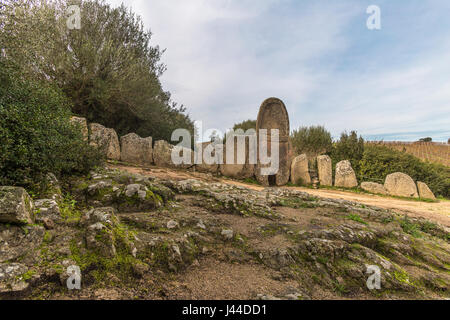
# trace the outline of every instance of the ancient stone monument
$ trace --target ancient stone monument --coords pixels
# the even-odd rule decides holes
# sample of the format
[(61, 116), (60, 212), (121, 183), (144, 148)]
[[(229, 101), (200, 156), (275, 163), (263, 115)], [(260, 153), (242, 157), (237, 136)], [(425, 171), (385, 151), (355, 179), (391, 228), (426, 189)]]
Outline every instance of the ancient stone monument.
[(335, 187), (352, 188), (358, 186), (356, 175), (351, 165), (350, 161), (346, 160), (340, 162), (336, 164), (335, 182)]
[[(197, 171), (207, 173), (217, 174), (219, 170), (219, 157), (224, 155), (216, 155), (214, 143), (210, 142), (205, 142), (203, 143), (197, 143), (196, 148), (197, 146), (197, 152), (195, 153), (196, 165), (195, 167)], [(208, 164), (204, 159), (205, 153), (208, 153), (216, 159), (216, 163)]]
[(302, 154), (294, 159), (292, 162), (291, 169), (291, 183), (295, 184), (306, 185), (310, 185), (311, 183), (311, 177), (309, 172), (308, 159), (306, 154)]
[(133, 132), (129, 134), (121, 137), (120, 141), (121, 143), (121, 161), (141, 165), (151, 165), (153, 162), (152, 137), (142, 138)]
[[(290, 128), (289, 117), (284, 103), (279, 98), (269, 98), (262, 103), (258, 116), (256, 129), (258, 138), (257, 162), (255, 174), (258, 181), (265, 186), (281, 186), (287, 184), (290, 178), (290, 169), (291, 163), (289, 153), (289, 140)], [(267, 129), (267, 156), (271, 158), (271, 144), (272, 142), (271, 129), (279, 129), (279, 141), (278, 145), (279, 155), (279, 160), (277, 164), (278, 170), (276, 173), (266, 175), (262, 169), (271, 167), (271, 165), (265, 164), (260, 154), (261, 144), (260, 138), (261, 134), (260, 129)]]
[[(224, 163), (220, 165), (220, 171), (222, 175), (227, 177), (239, 179), (245, 179), (254, 177), (255, 167), (255, 162), (250, 161), (251, 140), (255, 136), (249, 137), (251, 136), (231, 136), (227, 138), (227, 141), (223, 147), (223, 155)], [(228, 148), (235, 148), (232, 154), (234, 158), (228, 158)], [(240, 144), (238, 139), (242, 139)], [(240, 155), (243, 159), (238, 159)], [(255, 150), (257, 148), (252, 148)], [(242, 147), (242, 150), (239, 148)]]
[[(183, 169), (188, 169), (194, 166), (195, 155), (193, 151), (189, 149), (177, 146), (174, 146), (163, 140), (160, 140), (155, 142), (153, 150), (153, 160), (156, 166), (163, 167)], [(176, 164), (173, 162), (172, 155), (174, 152), (181, 156), (187, 155), (187, 162)]]
[(332, 186), (332, 161), (330, 157), (326, 155), (322, 155), (322, 156), (317, 157), (317, 163), (318, 175), (321, 187), (322, 186)]
[(364, 182), (362, 183), (361, 184), (361, 188), (366, 191), (372, 193), (385, 195), (388, 193), (384, 186), (384, 185), (378, 183), (370, 182)]
[(396, 196), (407, 197), (419, 198), (418, 190), (415, 183), (411, 177), (403, 173), (394, 173), (387, 176), (385, 183), (385, 187), (390, 195)]
[(90, 144), (99, 147), (104, 151), (107, 158), (113, 160), (120, 160), (120, 144), (118, 136), (114, 129), (107, 128), (99, 124), (93, 123), (90, 126)]
[(428, 186), (428, 185), (422, 182), (417, 182), (418, 189), (420, 198), (424, 199), (435, 200), (436, 200), (436, 197)]

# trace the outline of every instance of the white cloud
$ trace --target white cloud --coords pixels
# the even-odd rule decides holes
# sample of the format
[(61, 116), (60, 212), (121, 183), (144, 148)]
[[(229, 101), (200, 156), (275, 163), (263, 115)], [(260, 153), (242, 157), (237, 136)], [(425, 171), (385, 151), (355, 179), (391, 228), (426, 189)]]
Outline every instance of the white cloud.
[[(450, 70), (444, 46), (418, 55), (415, 59), (389, 70), (383, 63), (383, 57), (357, 66), (343, 66), (345, 60), (358, 40), (356, 32), (348, 27), (357, 20), (364, 29), (366, 13), (363, 4), (322, 1), (301, 2), (289, 0), (185, 0), (131, 0), (123, 2), (142, 16), (146, 25), (154, 32), (153, 43), (168, 49), (162, 59), (169, 67), (162, 79), (165, 89), (171, 91), (174, 100), (187, 106), (192, 119), (204, 121), (204, 127), (225, 129), (240, 121), (256, 117), (260, 103), (267, 97), (276, 96), (284, 100), (290, 112), (292, 129), (300, 125), (323, 124), (336, 135), (345, 130), (356, 129), (364, 135), (444, 129), (449, 123), (450, 82), (446, 76)], [(121, 4), (121, 0), (108, 0), (114, 5)], [(362, 48), (370, 53), (371, 47)]]

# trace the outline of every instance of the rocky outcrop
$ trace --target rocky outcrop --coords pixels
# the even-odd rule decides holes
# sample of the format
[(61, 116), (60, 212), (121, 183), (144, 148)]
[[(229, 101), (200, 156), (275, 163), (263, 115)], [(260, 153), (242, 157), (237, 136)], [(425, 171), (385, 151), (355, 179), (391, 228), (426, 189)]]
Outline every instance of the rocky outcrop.
[(90, 144), (99, 148), (103, 151), (108, 159), (115, 160), (120, 160), (121, 154), (119, 139), (117, 134), (114, 129), (107, 128), (99, 124), (94, 123), (90, 125)]
[(20, 187), (0, 187), (0, 223), (4, 223), (17, 224), (24, 225), (33, 223), (33, 204), (31, 199), (26, 190)]
[(417, 182), (418, 190), (420, 198), (424, 199), (435, 200), (436, 200), (436, 198), (434, 194), (428, 186), (428, 185), (422, 182)]
[(146, 138), (142, 138), (133, 132), (129, 134), (121, 137), (120, 141), (121, 143), (121, 161), (144, 166), (148, 166), (153, 163), (153, 159), (152, 138), (150, 137)]
[(292, 161), (291, 170), (291, 183), (296, 184), (303, 185), (307, 185), (311, 184), (311, 179), (309, 171), (308, 160), (306, 154), (304, 154), (297, 157)]
[(116, 254), (115, 239), (114, 229), (117, 228), (119, 221), (116, 216), (116, 212), (114, 208), (101, 208), (93, 209), (85, 213), (82, 219), (82, 223), (86, 228), (85, 237), (86, 247), (91, 250), (93, 250), (106, 257), (114, 257)]
[(361, 188), (366, 191), (371, 193), (378, 194), (386, 195), (388, 193), (384, 186), (382, 184), (371, 182), (364, 182), (361, 184)]
[[(190, 168), (194, 166), (194, 158), (195, 156), (193, 150), (177, 146), (174, 146), (163, 140), (155, 141), (153, 152), (153, 157), (155, 165), (162, 167), (185, 169)], [(175, 164), (172, 159), (172, 153), (176, 153), (181, 157), (186, 157), (185, 163)]]
[(333, 185), (332, 176), (332, 161), (330, 157), (325, 155), (324, 155), (317, 157), (317, 163), (318, 175), (321, 187), (322, 186), (331, 186)]
[(351, 165), (350, 161), (346, 160), (340, 162), (336, 164), (335, 181), (335, 186), (338, 187), (349, 188), (353, 188), (358, 186), (356, 175)]
[(25, 265), (18, 263), (10, 263), (8, 264), (0, 264), (0, 293), (9, 292), (7, 293), (16, 292), (20, 292), (28, 288), (29, 285), (23, 280), (22, 275), (26, 273), (28, 269)]
[(47, 226), (51, 226), (55, 222), (59, 222), (61, 219), (61, 213), (58, 204), (55, 200), (51, 199), (39, 199), (34, 202), (35, 212), (35, 221), (38, 223), (42, 223)]
[(88, 128), (87, 121), (85, 118), (79, 117), (71, 117), (71, 122), (76, 125), (78, 126), (82, 133), (82, 135), (85, 141), (87, 141), (89, 137), (89, 133)]
[[(70, 220), (65, 220), (50, 231), (36, 225), (19, 226), (0, 224), (0, 298), (33, 299), (45, 294), (48, 299), (73, 297), (73, 293), (66, 290), (71, 267), (78, 267), (82, 275), (81, 289), (76, 294), (95, 299), (103, 299), (96, 291), (118, 290), (112, 299), (122, 299), (135, 297), (161, 298), (160, 293), (148, 290), (149, 286), (170, 281), (163, 291), (167, 299), (178, 298), (223, 297), (221, 288), (229, 283), (229, 277), (216, 277), (218, 270), (222, 273), (239, 274), (239, 278), (232, 278), (237, 287), (241, 284), (237, 280), (254, 276), (267, 289), (246, 281), (239, 294), (232, 297), (247, 299), (322, 299), (324, 294), (334, 298), (354, 299), (362, 297), (383, 299), (414, 298), (448, 298), (450, 251), (447, 228), (424, 219), (405, 217), (390, 210), (340, 199), (319, 198), (291, 188), (270, 188), (258, 190), (208, 180), (182, 180), (133, 174), (110, 169), (100, 169), (85, 178), (77, 177), (68, 186), (74, 195), (82, 193)], [(117, 205), (148, 198), (149, 192), (164, 202), (161, 206), (142, 210), (136, 207), (129, 213)], [(197, 289), (198, 271), (214, 274), (214, 281), (221, 281), (216, 291), (214, 287), (206, 293)], [(381, 273), (381, 290), (371, 291), (368, 285), (368, 266), (376, 266)], [(114, 206), (92, 207), (81, 199), (93, 201), (111, 200)], [(187, 287), (177, 285), (169, 277), (173, 277), (174, 281), (182, 277)], [(236, 294), (234, 289), (224, 294)]]
[(416, 185), (411, 177), (403, 173), (393, 173), (386, 177), (385, 185), (384, 185), (389, 194), (395, 196), (419, 198), (418, 191)]

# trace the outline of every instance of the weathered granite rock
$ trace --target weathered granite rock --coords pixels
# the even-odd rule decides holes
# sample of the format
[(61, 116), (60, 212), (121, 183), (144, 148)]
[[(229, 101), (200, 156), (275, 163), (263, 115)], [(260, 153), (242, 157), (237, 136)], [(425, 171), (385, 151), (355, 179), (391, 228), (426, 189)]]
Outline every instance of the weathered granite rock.
[[(220, 171), (222, 175), (228, 177), (238, 179), (245, 179), (253, 177), (255, 173), (255, 165), (256, 164), (251, 164), (250, 158), (250, 139), (254, 139), (256, 137), (240, 136), (242, 137), (233, 136), (235, 137), (229, 136), (227, 142), (223, 147), (223, 155), (224, 163), (220, 165)], [(234, 139), (234, 150), (233, 152), (234, 158), (228, 157), (227, 152), (227, 148), (231, 148), (233, 139)], [(239, 146), (239, 138), (244, 144), (241, 146)], [(252, 161), (254, 163), (257, 161)]]
[(366, 191), (372, 193), (385, 195), (388, 193), (384, 186), (382, 184), (370, 182), (364, 182), (361, 184), (361, 188)]
[(87, 121), (85, 118), (79, 117), (71, 117), (71, 122), (79, 127), (82, 133), (84, 140), (87, 141), (89, 137), (89, 133), (88, 128)]
[(311, 179), (309, 171), (308, 159), (306, 154), (302, 154), (294, 159), (292, 162), (291, 169), (291, 183), (295, 184), (306, 185), (310, 185), (311, 183)]
[[(219, 172), (219, 164), (224, 161), (219, 159), (223, 158), (223, 145), (219, 145), (222, 150), (216, 154), (216, 150), (214, 144), (210, 142), (202, 143), (197, 144), (196, 163), (196, 170), (200, 172), (209, 173), (215, 174)], [(206, 157), (206, 153), (207, 155), (215, 160), (213, 164), (205, 162)], [(201, 156), (201, 164), (200, 161), (200, 154)]]
[(93, 250), (106, 257), (113, 257), (116, 255), (115, 236), (113, 229), (117, 227), (119, 220), (115, 214), (115, 208), (103, 207), (105, 208), (97, 208), (89, 211), (84, 214), (81, 221), (83, 226), (87, 226), (85, 236), (86, 247), (91, 250)]
[(55, 200), (51, 199), (41, 199), (34, 201), (35, 213), (35, 221), (39, 223), (44, 223), (44, 221), (49, 221), (46, 219), (49, 219), (55, 222), (59, 221), (61, 220), (61, 216), (60, 209), (57, 202)]
[(139, 165), (145, 166), (152, 165), (153, 161), (152, 137), (144, 138), (139, 137), (136, 133), (131, 133), (121, 137), (121, 161)]
[(31, 199), (26, 190), (20, 187), (0, 187), (0, 223), (19, 224), (24, 225), (33, 223), (33, 203)]
[(39, 259), (39, 255), (34, 254), (34, 250), (40, 246), (43, 240), (45, 234), (45, 230), (43, 227), (34, 225), (26, 226), (6, 225), (0, 224), (0, 263), (6, 263), (21, 258), (21, 262), (26, 263), (34, 263), (35, 259)]
[(340, 162), (336, 164), (335, 182), (335, 187), (352, 188), (358, 186), (356, 175), (351, 165), (350, 161), (346, 160)]
[(112, 226), (115, 224), (117, 224), (118, 220), (116, 216), (116, 209), (112, 207), (101, 207), (103, 208), (98, 208), (92, 209), (84, 213), (81, 220), (81, 224), (86, 226), (91, 225), (97, 223), (102, 223), (106, 225)]
[(418, 190), (420, 198), (424, 199), (435, 200), (436, 200), (436, 198), (434, 194), (428, 186), (428, 185), (422, 182), (417, 182)]
[(322, 155), (317, 157), (317, 161), (318, 173), (320, 184), (322, 186), (331, 186), (333, 185), (332, 180), (332, 161), (330, 157), (326, 155)]
[[(269, 98), (263, 102), (260, 108), (257, 121), (258, 150), (261, 150), (262, 145), (259, 140), (263, 129), (267, 130), (267, 149), (265, 153), (270, 157), (271, 148), (271, 144), (277, 141), (272, 142), (271, 129), (278, 130), (279, 136), (278, 146), (279, 156), (278, 163), (274, 163), (276, 159), (272, 159), (272, 165), (264, 164), (261, 156), (261, 152), (257, 153), (258, 162), (254, 172), (258, 182), (265, 186), (281, 186), (287, 184), (290, 178), (291, 161), (290, 152), (290, 145), (289, 141), (290, 129), (289, 116), (286, 108), (283, 102), (277, 98)], [(275, 168), (275, 171), (266, 169)]]
[(408, 197), (419, 198), (418, 190), (415, 183), (411, 177), (403, 173), (394, 173), (387, 176), (385, 183), (385, 187), (389, 194), (395, 196)]
[(156, 193), (152, 191), (146, 186), (142, 184), (132, 184), (126, 186), (124, 190), (120, 194), (119, 192), (116, 201), (119, 212), (132, 212), (149, 210), (157, 208), (163, 205), (163, 200), (161, 196)]
[[(155, 141), (153, 152), (153, 158), (155, 165), (162, 167), (175, 168), (186, 169), (190, 168), (194, 166), (194, 159), (195, 155), (193, 150), (177, 146), (174, 146), (163, 140)], [(172, 160), (172, 152), (178, 152), (178, 155), (185, 157), (184, 163), (179, 164), (175, 164)]]
[(90, 125), (90, 144), (98, 147), (105, 152), (106, 158), (113, 160), (120, 160), (121, 155), (119, 139), (117, 134), (114, 129), (107, 128), (99, 124), (94, 123)]
[(0, 293), (15, 293), (20, 292), (28, 288), (28, 285), (21, 276), (29, 270), (25, 265), (17, 263), (10, 263), (8, 264), (0, 264)]

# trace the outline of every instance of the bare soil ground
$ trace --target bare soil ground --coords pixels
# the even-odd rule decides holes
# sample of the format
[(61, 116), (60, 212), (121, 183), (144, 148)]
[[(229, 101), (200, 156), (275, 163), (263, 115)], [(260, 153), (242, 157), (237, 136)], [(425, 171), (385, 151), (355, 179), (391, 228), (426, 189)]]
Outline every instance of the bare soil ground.
[[(422, 217), (441, 224), (450, 228), (450, 201), (446, 200), (442, 200), (434, 203), (400, 199), (386, 196), (382, 196), (345, 191), (324, 189), (313, 189), (298, 187), (284, 187), (287, 188), (302, 191), (318, 197), (354, 201), (362, 204), (376, 206), (381, 208), (390, 209), (398, 213), (404, 214), (411, 217)], [(265, 189), (264, 187), (256, 185), (228, 179), (224, 178), (218, 178), (208, 174), (163, 168), (142, 168), (119, 165), (111, 165), (110, 167), (144, 175), (150, 175), (165, 179), (183, 180), (186, 179), (197, 179), (207, 181), (215, 181), (234, 185), (243, 186), (257, 191)]]

